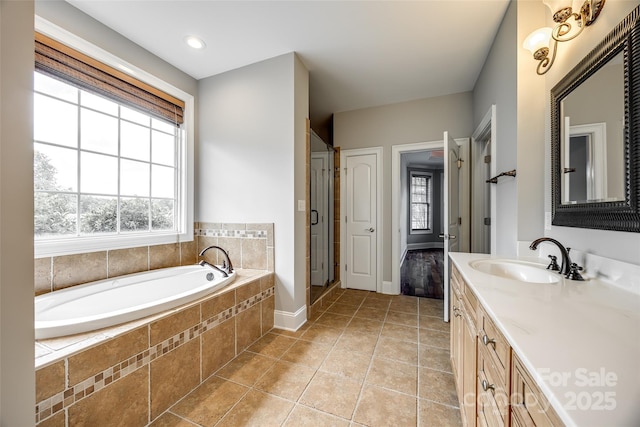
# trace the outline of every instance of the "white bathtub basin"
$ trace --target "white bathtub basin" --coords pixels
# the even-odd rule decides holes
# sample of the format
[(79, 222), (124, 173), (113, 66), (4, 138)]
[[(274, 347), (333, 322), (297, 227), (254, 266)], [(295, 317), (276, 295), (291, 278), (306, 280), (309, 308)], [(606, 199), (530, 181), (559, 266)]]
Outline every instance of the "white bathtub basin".
[(470, 266), (476, 270), (491, 275), (518, 281), (532, 283), (556, 283), (560, 281), (562, 276), (556, 272), (548, 270), (539, 264), (531, 263), (520, 261), (497, 259), (485, 259), (470, 262)]
[(177, 307), (205, 296), (230, 284), (236, 277), (235, 271), (225, 279), (222, 274), (207, 266), (192, 265), (155, 270), (98, 281), (48, 293), (35, 297), (35, 339), (44, 339), (90, 331), (138, 319)]

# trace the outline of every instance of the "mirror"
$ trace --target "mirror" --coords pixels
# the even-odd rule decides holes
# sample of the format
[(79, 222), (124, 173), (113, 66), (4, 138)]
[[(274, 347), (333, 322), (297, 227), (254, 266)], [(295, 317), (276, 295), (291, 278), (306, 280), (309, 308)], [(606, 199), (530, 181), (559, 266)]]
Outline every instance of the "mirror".
[(640, 87), (635, 82), (639, 77), (640, 58), (638, 51), (640, 47), (639, 6), (623, 21), (590, 53), (551, 90), (552, 197), (553, 225), (640, 232), (640, 189), (639, 182), (640, 147), (637, 142), (640, 135), (640, 123), (636, 118), (640, 111)]
[(310, 276), (310, 299), (312, 304), (334, 280), (334, 154), (334, 148), (323, 141), (315, 132), (311, 131), (310, 144)]

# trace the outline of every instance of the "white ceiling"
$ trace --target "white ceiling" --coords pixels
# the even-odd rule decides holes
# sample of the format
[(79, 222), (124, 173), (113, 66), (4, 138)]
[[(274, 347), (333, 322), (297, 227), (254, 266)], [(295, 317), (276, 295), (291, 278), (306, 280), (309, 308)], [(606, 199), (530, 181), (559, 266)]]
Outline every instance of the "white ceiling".
[[(310, 72), (310, 113), (316, 124), (332, 113), (472, 90), (508, 4), (509, 0), (341, 1), (280, 1), (148, 0), (140, 1), (66, 0), (73, 5), (196, 79), (200, 79), (294, 51)], [(188, 35), (196, 35), (206, 42), (205, 50), (196, 51), (186, 46), (183, 38)]]

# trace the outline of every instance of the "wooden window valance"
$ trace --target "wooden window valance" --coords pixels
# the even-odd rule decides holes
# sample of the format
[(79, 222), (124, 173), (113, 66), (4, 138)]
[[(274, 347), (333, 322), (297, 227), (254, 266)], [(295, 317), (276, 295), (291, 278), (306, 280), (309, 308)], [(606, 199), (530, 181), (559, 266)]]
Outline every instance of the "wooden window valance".
[(176, 98), (123, 72), (118, 70), (65, 45), (42, 34), (35, 33), (35, 69), (40, 72), (96, 94), (102, 95), (119, 102), (144, 111), (156, 117), (178, 125), (182, 124), (185, 102)]

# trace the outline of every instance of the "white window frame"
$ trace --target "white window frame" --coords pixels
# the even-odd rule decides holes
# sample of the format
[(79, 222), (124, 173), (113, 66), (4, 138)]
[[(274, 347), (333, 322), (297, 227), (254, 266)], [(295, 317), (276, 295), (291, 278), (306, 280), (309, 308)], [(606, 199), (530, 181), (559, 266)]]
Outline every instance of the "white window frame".
[(177, 194), (179, 199), (176, 220), (176, 231), (144, 233), (131, 233), (112, 235), (69, 237), (41, 240), (34, 240), (34, 255), (38, 258), (126, 248), (190, 241), (194, 240), (194, 109), (195, 103), (194, 96), (125, 61), (36, 15), (35, 20), (35, 30), (45, 35), (113, 67), (124, 71), (140, 80), (153, 86), (185, 102), (184, 121), (181, 127), (185, 135), (179, 148), (177, 163), (179, 170)]
[[(407, 188), (408, 194), (407, 201), (408, 199), (408, 230), (410, 235), (433, 234), (433, 173), (418, 169), (408, 169), (409, 175)], [(413, 229), (412, 222), (412, 179), (415, 176), (427, 177), (427, 185), (431, 190), (427, 192), (431, 197), (431, 199), (427, 201), (428, 207), (428, 224), (426, 229)]]

